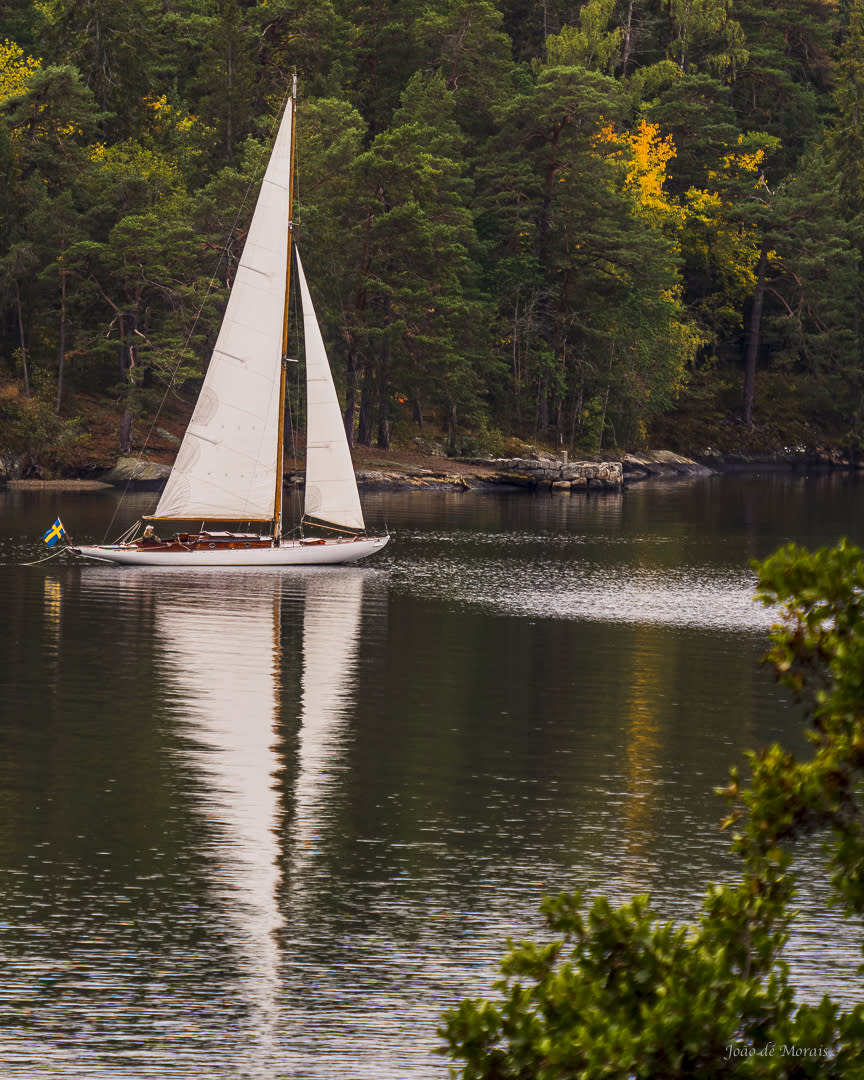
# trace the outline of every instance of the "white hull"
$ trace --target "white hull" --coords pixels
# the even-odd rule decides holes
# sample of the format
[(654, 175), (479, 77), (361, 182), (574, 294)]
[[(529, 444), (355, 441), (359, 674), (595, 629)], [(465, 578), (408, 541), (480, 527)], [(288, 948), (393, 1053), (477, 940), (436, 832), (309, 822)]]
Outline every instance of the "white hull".
[(279, 547), (271, 548), (260, 547), (247, 549), (198, 549), (186, 551), (149, 550), (136, 544), (122, 545), (79, 545), (69, 549), (75, 554), (88, 558), (122, 565), (151, 566), (178, 566), (203, 567), (207, 566), (258, 567), (337, 564), (355, 562), (378, 552), (387, 544), (389, 536), (367, 538), (326, 540), (322, 543), (313, 541), (283, 541)]

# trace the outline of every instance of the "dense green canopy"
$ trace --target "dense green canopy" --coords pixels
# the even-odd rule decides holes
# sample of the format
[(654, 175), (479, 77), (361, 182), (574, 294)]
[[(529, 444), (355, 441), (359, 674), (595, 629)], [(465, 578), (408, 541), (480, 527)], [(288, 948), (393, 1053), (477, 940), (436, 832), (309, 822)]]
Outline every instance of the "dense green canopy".
[(736, 428), (741, 438), (830, 443), (857, 451), (862, 429), (860, 77), (864, 0), (701, 0), (594, 0), (527, 4), (520, 0), (387, 0), (363, 5), (350, 0), (179, 0), (167, 6), (147, 0), (3, 0), (0, 10), (0, 382), (4, 399), (37, 397), (69, 417), (82, 391), (116, 402), (123, 444), (131, 445), (134, 416), (151, 413), (169, 381), (189, 399), (204, 369), (274, 126), (294, 70), (300, 77), (297, 222), (353, 440), (383, 444), (432, 428), (457, 449), (496, 450), (510, 434), (572, 451), (643, 445), (651, 437), (694, 444)]

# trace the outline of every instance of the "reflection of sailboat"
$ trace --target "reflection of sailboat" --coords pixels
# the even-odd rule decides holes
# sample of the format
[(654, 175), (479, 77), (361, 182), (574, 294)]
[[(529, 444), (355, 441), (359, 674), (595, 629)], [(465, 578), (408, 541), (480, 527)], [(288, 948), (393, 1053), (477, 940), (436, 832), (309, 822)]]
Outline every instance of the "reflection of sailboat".
[(202, 808), (218, 839), (218, 872), (212, 883), (224, 893), (225, 909), (234, 920), (236, 937), (244, 962), (244, 997), (249, 1004), (262, 1051), (271, 1050), (277, 1030), (278, 948), (274, 932), (282, 925), (277, 901), (279, 801), (275, 778), (279, 765), (274, 724), (279, 719), (281, 664), (280, 629), (281, 577), (278, 573), (221, 575), (170, 573), (168, 578), (135, 578), (135, 584), (150, 582), (155, 606), (155, 630), (169, 664), (177, 711), (187, 722), (188, 754), (203, 782)]
[[(204, 566), (260, 566), (355, 562), (382, 549), (389, 538), (367, 536), (346, 434), (327, 356), (303, 270), (293, 245), (293, 177), (296, 82), (282, 119), (218, 338), (195, 409), (170, 476), (151, 521), (197, 523), (197, 531), (179, 533), (163, 542), (148, 525), (139, 536), (141, 521), (115, 544), (73, 547), (75, 554), (121, 564)], [(294, 251), (304, 322), (307, 397), (307, 452), (303, 523), (323, 526), (330, 536), (286, 537), (283, 530), (283, 452), (290, 274)], [(225, 524), (258, 525), (259, 532), (225, 532)], [(205, 530), (205, 523), (215, 523), (218, 528)]]
[[(198, 917), (202, 926), (219, 934), (230, 960), (230, 992), (243, 1026), (236, 1036), (253, 1072), (274, 1076), (285, 1062), (286, 1031), (297, 1011), (286, 1018), (286, 999), (291, 1001), (295, 949), (286, 950), (283, 934), (298, 930), (293, 911), (286, 930), (281, 904), (287, 888), (302, 907), (310, 895), (320, 897), (321, 873), (331, 874), (333, 862), (321, 856), (332, 841), (330, 803), (342, 804), (333, 788), (345, 782), (338, 770), (352, 704), (364, 591), (382, 575), (366, 569), (305, 568), (286, 576), (280, 571), (197, 572), (144, 569), (121, 574), (96, 569), (87, 584), (114, 597), (118, 607), (152, 616), (152, 637), (157, 646), (164, 704), (181, 739), (180, 775), (192, 776), (184, 785), (183, 820), (195, 852), (202, 857), (207, 900)], [(297, 753), (296, 808), (286, 824), (283, 791), (285, 763), (281, 749), (283, 714), (292, 714), (292, 698), (302, 714)], [(304, 648), (299, 688), (286, 678), (294, 663), (282, 648), (282, 635), (295, 634), (294, 642)], [(312, 924), (303, 922), (301, 942), (306, 947)], [(309, 997), (308, 969), (303, 968), (303, 996)], [(309, 1032), (316, 1031), (316, 1017), (308, 1016)]]
[(348, 710), (352, 703), (353, 678), (356, 667), (364, 588), (369, 572), (354, 570), (337, 572), (316, 571), (307, 575), (303, 627), (303, 663), (301, 697), (301, 725), (299, 731), (293, 821), (290, 836), (292, 850), (291, 875), (294, 883), (302, 886), (314, 873), (312, 868), (324, 840), (324, 833), (333, 805), (332, 788), (341, 782), (339, 760)]

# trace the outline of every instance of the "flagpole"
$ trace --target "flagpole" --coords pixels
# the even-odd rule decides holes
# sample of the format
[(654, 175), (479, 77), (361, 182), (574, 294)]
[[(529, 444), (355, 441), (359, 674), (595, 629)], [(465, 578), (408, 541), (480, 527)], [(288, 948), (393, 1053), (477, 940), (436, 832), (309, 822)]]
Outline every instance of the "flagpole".
[[(67, 531), (59, 516), (43, 536), (43, 542), (53, 548), (57, 545), (56, 550), (52, 550), (49, 555), (38, 560), (23, 563), (24, 566), (33, 566), (38, 565), (56, 557), (71, 549), (72, 545)], [(62, 540), (66, 542), (62, 545), (58, 544)]]

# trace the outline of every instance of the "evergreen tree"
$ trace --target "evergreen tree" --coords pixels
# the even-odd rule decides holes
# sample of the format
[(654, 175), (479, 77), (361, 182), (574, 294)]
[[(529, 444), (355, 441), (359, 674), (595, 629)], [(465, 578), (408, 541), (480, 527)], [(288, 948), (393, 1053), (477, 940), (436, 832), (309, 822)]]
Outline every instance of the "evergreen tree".
[(417, 0), (335, 0), (336, 11), (349, 27), (351, 66), (354, 75), (349, 97), (366, 120), (371, 136), (382, 133), (389, 124), (403, 89), (422, 63), (422, 50), (416, 34), (410, 31), (428, 8)]
[(49, 0), (42, 8), (45, 23), (44, 47), (48, 61), (71, 65), (78, 70), (103, 114), (103, 131), (115, 137), (137, 132), (142, 103), (151, 89), (147, 66), (154, 61), (162, 41), (158, 21), (159, 7), (155, 0)]
[(189, 375), (188, 337), (197, 315), (195, 304), (200, 297), (196, 289), (198, 243), (188, 224), (188, 205), (160, 203), (142, 213), (126, 215), (113, 227), (105, 244), (83, 241), (72, 246), (64, 258), (71, 271), (91, 285), (91, 302), (99, 299), (99, 336), (90, 345), (90, 355), (101, 364), (121, 405), (120, 448), (128, 454), (135, 444), (134, 423), (141, 410), (152, 411), (168, 386)]
[(690, 188), (705, 189), (711, 185), (712, 177), (720, 175), (727, 156), (737, 148), (739, 132), (735, 116), (728, 101), (728, 88), (716, 77), (706, 74), (691, 74), (672, 80), (645, 108), (647, 116), (672, 138), (676, 151), (668, 166), (668, 189), (682, 199)]
[(846, 205), (848, 216), (855, 220), (861, 215), (864, 198), (864, 0), (851, 0), (842, 34), (835, 74), (834, 98), (837, 114), (827, 133), (826, 143), (840, 183), (840, 191)]
[(857, 255), (857, 285), (852, 316), (847, 326), (854, 338), (855, 359), (854, 372), (850, 378), (851, 395), (840, 392), (839, 401), (851, 397), (849, 403), (852, 419), (849, 443), (854, 453), (858, 454), (864, 438), (864, 328), (862, 324), (862, 308), (864, 304), (864, 153), (864, 70), (861, 65), (864, 54), (864, 3), (860, 0), (852, 0), (848, 5), (838, 56), (834, 94), (837, 114), (826, 134), (826, 150), (833, 175), (837, 177), (838, 193), (843, 220), (852, 233)]
[(366, 232), (357, 222), (362, 216), (352, 172), (366, 136), (366, 125), (358, 111), (345, 101), (327, 98), (315, 99), (302, 97), (298, 111), (298, 142), (296, 191), (298, 229), (296, 235), (310, 278), (316, 282), (316, 312), (330, 347), (329, 354), (337, 382), (341, 373), (339, 359), (344, 357), (346, 435), (353, 444), (356, 418), (367, 361), (364, 331), (368, 294), (363, 283), (371, 255)]
[(17, 354), (26, 394), (31, 391), (35, 378), (42, 386), (57, 362), (57, 310), (60, 306), (59, 292), (49, 285), (45, 270), (55, 266), (78, 229), (81, 209), (72, 194), (80, 189), (92, 165), (86, 144), (100, 118), (92, 98), (74, 68), (33, 65), (29, 75), (18, 84), (18, 91), (0, 102), (0, 215), (2, 275), (6, 282), (5, 325), (7, 341), (15, 343), (9, 351)]
[(848, 393), (853, 386), (860, 397), (862, 386), (855, 330), (859, 259), (853, 231), (844, 221), (838, 181), (830, 174), (823, 155), (815, 149), (805, 157), (796, 173), (778, 189), (769, 243), (776, 266), (764, 317), (763, 346), (775, 371), (807, 381), (812, 415), (826, 427), (859, 429), (863, 418), (856, 408), (858, 399)]
[(337, 97), (353, 88), (356, 78), (355, 66), (361, 59), (353, 55), (350, 45), (354, 31), (350, 20), (342, 10), (341, 0), (274, 0), (258, 7), (260, 76), (264, 85), (275, 87), (280, 97), (284, 96), (291, 74), (295, 71), (299, 76), (305, 93), (310, 97)]
[[(531, 419), (534, 432), (564, 444), (638, 441), (645, 433), (645, 419), (675, 396), (694, 343), (681, 305), (675, 237), (647, 204), (637, 162), (637, 145), (616, 137), (609, 120), (626, 115), (628, 102), (618, 83), (606, 77), (573, 67), (543, 69), (533, 93), (518, 98), (502, 117), (502, 135), (492, 144), (499, 163), (478, 176), (488, 190), (498, 188), (503, 174), (510, 175), (509, 201), (499, 194), (498, 244), (507, 291), (500, 309), (499, 340), (513, 358), (515, 411), (528, 421), (524, 389), (536, 387)], [(520, 331), (531, 338), (530, 350), (512, 339)], [(528, 275), (514, 287), (515, 268), (526, 268)], [(493, 224), (493, 214), (484, 213), (484, 233)]]
[[(422, 390), (445, 415), (452, 444), (462, 410), (476, 409), (476, 382), (481, 373), (471, 363), (478, 320), (476, 302), (471, 298), (469, 253), (475, 237), (467, 200), (471, 190), (460, 162), (462, 139), (453, 116), (453, 102), (440, 75), (427, 82), (418, 76), (409, 85), (390, 129), (375, 138), (368, 151), (357, 159), (353, 170), (357, 186), (364, 194), (366, 210), (362, 229), (364, 250), (368, 253), (364, 264), (363, 285), (367, 363), (363, 386), (358, 439), (371, 440), (371, 415), (377, 415), (378, 443), (388, 447), (394, 397), (405, 397), (422, 414)], [(429, 122), (430, 111), (437, 117), (437, 127)]]
[(209, 31), (196, 42), (198, 71), (194, 86), (190, 88), (188, 99), (205, 123), (216, 131), (222, 158), (227, 161), (233, 160), (238, 142), (247, 135), (251, 126), (252, 110), (256, 97), (256, 82), (258, 74), (255, 63), (258, 35), (249, 18), (250, 13), (236, 0), (221, 0), (216, 15), (206, 20)]
[(833, 39), (840, 29), (837, 5), (831, 0), (736, 0), (732, 9), (743, 30), (746, 40), (747, 59), (738, 66), (731, 81), (732, 102), (742, 130), (762, 130), (781, 139), (783, 153), (775, 164), (780, 171), (770, 178), (775, 184), (787, 169), (792, 168), (809, 141), (820, 134), (822, 121), (829, 105), (833, 71), (831, 56)]
[(503, 30), (500, 12), (489, 0), (453, 0), (440, 11), (430, 8), (417, 23), (415, 33), (423, 43), (431, 67), (440, 72), (455, 103), (455, 113), (461, 127), (476, 141), (492, 129), (491, 112), (512, 87), (514, 71), (510, 53), (510, 42)]

